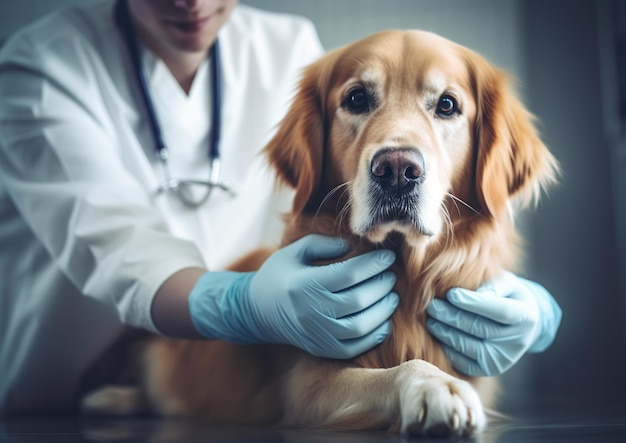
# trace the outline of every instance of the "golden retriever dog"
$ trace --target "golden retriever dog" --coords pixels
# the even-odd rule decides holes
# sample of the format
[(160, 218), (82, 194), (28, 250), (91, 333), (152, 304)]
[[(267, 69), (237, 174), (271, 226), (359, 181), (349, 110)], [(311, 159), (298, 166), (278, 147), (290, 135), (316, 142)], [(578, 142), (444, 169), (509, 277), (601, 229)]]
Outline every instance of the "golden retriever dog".
[[(376, 248), (390, 248), (398, 255), (392, 269), (396, 274), (400, 304), (392, 319), (392, 331), (384, 343), (348, 362), (316, 358), (290, 347), (273, 345), (238, 345), (217, 341), (180, 341), (155, 338), (147, 343), (141, 367), (141, 385), (154, 410), (166, 415), (198, 416), (213, 422), (348, 430), (387, 429), (411, 435), (453, 434), (467, 436), (484, 429), (494, 389), (486, 379), (469, 379), (456, 372), (426, 327), (426, 307), (434, 297), (444, 298), (447, 290), (456, 286), (473, 289), (506, 270), (515, 270), (521, 253), (511, 211), (536, 200), (542, 188), (554, 181), (558, 164), (538, 137), (530, 115), (510, 90), (506, 75), (473, 52), (436, 35), (419, 31), (390, 31), (374, 35), (329, 53), (306, 69), (291, 108), (265, 151), (280, 180), (296, 190), (283, 241), (286, 245), (312, 232), (350, 239), (353, 256)], [(234, 267), (243, 271), (257, 266), (266, 252), (260, 252), (244, 259)], [(110, 409), (119, 411), (130, 405), (121, 402)]]

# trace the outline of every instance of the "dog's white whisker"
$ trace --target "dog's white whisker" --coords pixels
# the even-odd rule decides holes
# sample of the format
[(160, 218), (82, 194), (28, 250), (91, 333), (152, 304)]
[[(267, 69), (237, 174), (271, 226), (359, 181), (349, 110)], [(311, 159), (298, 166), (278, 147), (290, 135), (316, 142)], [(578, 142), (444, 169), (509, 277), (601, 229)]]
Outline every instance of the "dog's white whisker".
[(320, 204), (319, 205), (317, 209), (314, 217), (317, 218), (321, 210), (324, 205), (334, 194), (340, 190), (340, 189), (345, 188), (341, 195), (342, 197), (346, 191), (347, 193), (347, 187), (351, 182), (352, 181), (348, 181), (336, 186), (327, 193)]
[(447, 193), (447, 196), (451, 198), (457, 208), (457, 209), (460, 213), (460, 208), (458, 207), (457, 202), (461, 203), (463, 205), (469, 209), (473, 212), (479, 215), (480, 215), (480, 212), (467, 203), (463, 200), (457, 197), (451, 193)]
[(351, 196), (338, 213), (337, 218), (338, 221), (337, 226), (343, 226), (345, 217), (347, 216), (352, 205), (352, 199)]
[(454, 242), (455, 234), (454, 227), (448, 208), (442, 205), (441, 207), (441, 211), (444, 224), (447, 231), (445, 247), (446, 249), (452, 246)]

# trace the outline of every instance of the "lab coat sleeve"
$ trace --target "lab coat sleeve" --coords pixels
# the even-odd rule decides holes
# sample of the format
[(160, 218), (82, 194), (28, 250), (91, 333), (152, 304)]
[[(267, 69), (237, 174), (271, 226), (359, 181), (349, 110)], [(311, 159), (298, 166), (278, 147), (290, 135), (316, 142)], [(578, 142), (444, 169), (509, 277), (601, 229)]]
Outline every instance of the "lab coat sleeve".
[(164, 281), (175, 272), (186, 267), (205, 266), (201, 255), (194, 244), (172, 236), (156, 210), (152, 208), (146, 191), (124, 166), (119, 142), (96, 79), (95, 70), (101, 62), (76, 37), (69, 45), (67, 39), (55, 46), (55, 42), (32, 42), (25, 38), (9, 43), (0, 57), (0, 179), (24, 219), (45, 247), (56, 264), (85, 295), (115, 307), (123, 323), (156, 331), (149, 312), (153, 296)]

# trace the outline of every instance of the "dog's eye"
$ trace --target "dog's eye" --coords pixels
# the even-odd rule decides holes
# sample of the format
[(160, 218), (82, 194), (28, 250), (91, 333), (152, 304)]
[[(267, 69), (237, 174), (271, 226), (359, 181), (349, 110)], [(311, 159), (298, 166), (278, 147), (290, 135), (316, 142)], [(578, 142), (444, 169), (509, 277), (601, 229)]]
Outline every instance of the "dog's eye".
[(369, 112), (371, 103), (368, 95), (365, 89), (361, 88), (357, 88), (352, 90), (348, 93), (344, 102), (345, 107), (351, 112), (358, 114)]
[(458, 109), (456, 101), (454, 98), (448, 95), (443, 95), (439, 100), (437, 105), (437, 109), (436, 111), (437, 115), (445, 117), (449, 117), (458, 112)]

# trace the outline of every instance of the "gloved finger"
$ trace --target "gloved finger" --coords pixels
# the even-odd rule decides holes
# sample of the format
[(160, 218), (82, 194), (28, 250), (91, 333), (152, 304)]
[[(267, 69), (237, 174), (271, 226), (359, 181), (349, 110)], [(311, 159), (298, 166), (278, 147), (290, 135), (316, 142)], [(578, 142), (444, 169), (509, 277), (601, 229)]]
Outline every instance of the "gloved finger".
[(391, 292), (397, 280), (396, 276), (393, 272), (385, 271), (357, 285), (336, 293), (331, 293), (329, 302), (328, 304), (334, 318), (339, 318), (354, 314), (364, 310), (376, 303)]
[(325, 327), (326, 331), (339, 340), (348, 340), (366, 336), (379, 327), (389, 319), (399, 304), (399, 296), (392, 292), (376, 303), (358, 313), (337, 319), (331, 318), (321, 319), (320, 324)]
[(528, 300), (520, 300), (500, 295), (508, 292), (494, 292), (489, 289), (481, 289), (474, 291), (459, 288), (455, 288), (448, 291), (447, 296), (447, 300), (456, 307), (489, 319), (502, 324), (512, 325), (526, 321), (533, 315), (534, 310), (534, 306), (528, 304)]
[(355, 357), (368, 351), (383, 342), (389, 334), (391, 330), (391, 321), (388, 320), (365, 336), (355, 339), (345, 340), (341, 342), (341, 348), (338, 357), (333, 357), (336, 358), (347, 359)]
[(436, 299), (431, 302), (427, 308), (427, 312), (430, 317), (463, 332), (481, 339), (488, 339), (506, 336), (507, 332), (506, 326), (485, 317), (469, 312), (443, 300)]
[(508, 271), (504, 271), (498, 276), (487, 281), (483, 284), (479, 286), (478, 291), (491, 291), (499, 296), (506, 297), (518, 290), (519, 286), (519, 277)]
[(427, 328), (440, 342), (444, 344), (470, 359), (477, 360), (480, 354), (480, 348), (484, 346), (484, 341), (473, 336), (467, 334), (462, 331), (433, 319), (427, 319)]
[(442, 347), (448, 359), (456, 370), (469, 376), (475, 377), (479, 377), (492, 375), (482, 368), (478, 362), (469, 358), (464, 355), (445, 345), (442, 346)]
[(539, 337), (527, 352), (543, 352), (551, 345), (555, 338), (562, 318), (562, 310), (556, 301), (548, 291), (548, 290), (538, 283), (527, 280), (525, 282), (529, 287), (531, 292), (535, 295), (535, 299), (537, 303), (539, 315), (541, 319), (541, 333)]
[(350, 245), (348, 241), (342, 238), (326, 236), (317, 234), (309, 234), (286, 247), (292, 252), (297, 255), (302, 263), (307, 264), (321, 260), (327, 260), (340, 257), (348, 253), (350, 249)]
[(358, 284), (384, 271), (390, 267), (395, 260), (395, 253), (390, 250), (374, 250), (351, 258), (343, 261), (323, 266), (317, 266), (311, 267), (307, 270), (309, 277), (314, 279), (323, 287), (332, 292), (337, 292)]

